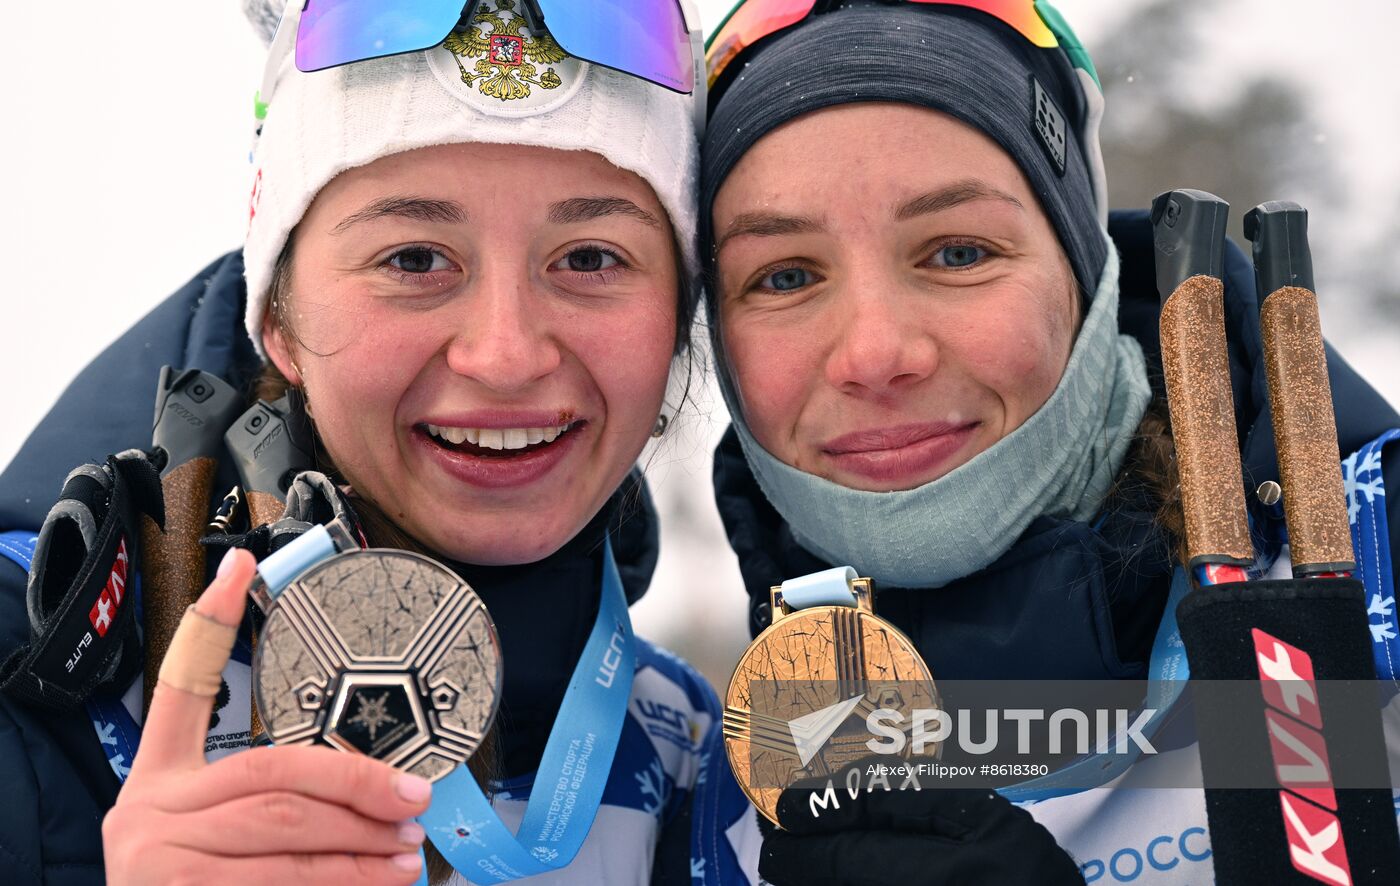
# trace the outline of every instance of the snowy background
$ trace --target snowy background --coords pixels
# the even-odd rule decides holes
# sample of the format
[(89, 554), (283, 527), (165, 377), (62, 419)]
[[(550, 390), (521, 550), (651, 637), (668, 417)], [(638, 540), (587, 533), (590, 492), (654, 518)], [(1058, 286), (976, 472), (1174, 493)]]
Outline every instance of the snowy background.
[[(5, 273), (0, 339), (0, 376), (5, 379), (0, 425), (0, 465), (8, 463), (28, 433), (84, 363), (151, 307), (218, 255), (239, 245), (246, 217), (253, 94), (261, 77), (262, 50), (234, 0), (161, 5), (78, 2), (16, 5), (0, 65), (10, 121), (0, 151), (9, 214), (0, 224)], [(1400, 403), (1400, 60), (1400, 6), (1388, 0), (1356, 0), (1334, 5), (1271, 0), (1058, 0), (1098, 65), (1109, 101), (1104, 138), (1114, 206), (1145, 205), (1155, 193), (1172, 186), (1202, 187), (1231, 200), (1235, 219), (1263, 199), (1294, 199), (1308, 207), (1325, 331), (1374, 385)], [(709, 488), (710, 452), (726, 424), (723, 405), (707, 386), (647, 462), (663, 520), (663, 558), (652, 592), (633, 610), (641, 632), (695, 661), (722, 688), (747, 639), (746, 610), (736, 563), (724, 540)], [(699, 0), (707, 29), (720, 21), (731, 0)]]

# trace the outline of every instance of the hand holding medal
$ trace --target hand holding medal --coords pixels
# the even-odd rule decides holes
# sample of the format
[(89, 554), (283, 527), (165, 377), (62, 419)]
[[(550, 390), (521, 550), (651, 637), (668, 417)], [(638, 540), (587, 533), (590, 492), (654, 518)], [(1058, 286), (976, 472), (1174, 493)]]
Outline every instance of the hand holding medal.
[(428, 782), (367, 757), (308, 747), (259, 748), (206, 765), (203, 750), (215, 688), (229, 652), (254, 571), (253, 557), (242, 551), (230, 552), (217, 578), (190, 609), (175, 634), (163, 666), (131, 774), (103, 824), (107, 881), (115, 884), (168, 882), (181, 879), (219, 882), (410, 883), (418, 876), (423, 829), (411, 820), (426, 809), (432, 792)]
[[(248, 592), (268, 616), (257, 645), (253, 682), (260, 715), (274, 744), (323, 744), (357, 756), (371, 756), (438, 784), (436, 802), (418, 817), (443, 856), (457, 871), (471, 870), (473, 882), (503, 882), (563, 868), (574, 858), (592, 826), (619, 741), (634, 671), (633, 639), (625, 596), (609, 542), (604, 542), (600, 608), (540, 762), (538, 783), (552, 788), (531, 793), (518, 834), (505, 826), (465, 763), (489, 730), (500, 700), (502, 660), (496, 632), (480, 598), (455, 572), (427, 557), (396, 549), (360, 549), (354, 516), (325, 476), (307, 471), (298, 477), (288, 498), (288, 513), (295, 517), (330, 511), (336, 518), (309, 529), (263, 561)], [(562, 821), (555, 810), (571, 803), (573, 813)]]

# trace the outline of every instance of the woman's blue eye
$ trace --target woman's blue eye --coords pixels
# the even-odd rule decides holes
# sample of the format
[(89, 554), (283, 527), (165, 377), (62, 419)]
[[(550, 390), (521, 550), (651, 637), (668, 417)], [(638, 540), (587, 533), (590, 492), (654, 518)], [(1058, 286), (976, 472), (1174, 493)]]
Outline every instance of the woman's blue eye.
[(597, 273), (611, 269), (619, 264), (618, 258), (606, 250), (595, 248), (584, 248), (572, 251), (565, 256), (564, 263), (568, 270), (580, 273)]
[(808, 285), (812, 282), (812, 276), (805, 268), (788, 268), (771, 273), (759, 283), (764, 288), (780, 292), (786, 292), (798, 289)]
[(971, 244), (960, 244), (943, 247), (936, 254), (937, 259), (936, 263), (942, 266), (952, 268), (959, 268), (968, 267), (980, 261), (986, 254), (985, 250)]
[(389, 264), (396, 269), (408, 274), (425, 274), (450, 269), (450, 264), (444, 256), (434, 250), (424, 247), (412, 247), (399, 251), (389, 258)]

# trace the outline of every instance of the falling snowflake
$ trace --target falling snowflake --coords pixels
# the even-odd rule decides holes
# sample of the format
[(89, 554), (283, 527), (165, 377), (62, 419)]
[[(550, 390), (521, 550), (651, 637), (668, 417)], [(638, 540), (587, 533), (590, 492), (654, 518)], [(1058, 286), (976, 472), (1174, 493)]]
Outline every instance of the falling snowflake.
[(483, 826), (484, 822), (467, 821), (460, 809), (455, 809), (456, 819), (450, 826), (436, 826), (435, 830), (444, 835), (450, 842), (449, 850), (454, 851), (466, 842), (484, 848), (485, 844), (478, 835), (479, 828)]
[(363, 692), (355, 697), (360, 706), (358, 712), (346, 722), (362, 725), (369, 731), (370, 740), (374, 740), (377, 736), (377, 729), (382, 726), (395, 724), (400, 721), (387, 712), (389, 694), (387, 690), (375, 699), (369, 699)]
[[(1342, 467), (1344, 484), (1348, 505), (1349, 520), (1354, 524), (1357, 520), (1361, 506), (1361, 496), (1364, 494), (1367, 504), (1373, 504), (1377, 498), (1384, 496), (1383, 479), (1381, 475), (1381, 453), (1379, 448), (1362, 450), (1352, 454), (1342, 461)], [(1362, 475), (1369, 475), (1369, 479), (1361, 479)], [(1365, 451), (1364, 459), (1360, 458)]]

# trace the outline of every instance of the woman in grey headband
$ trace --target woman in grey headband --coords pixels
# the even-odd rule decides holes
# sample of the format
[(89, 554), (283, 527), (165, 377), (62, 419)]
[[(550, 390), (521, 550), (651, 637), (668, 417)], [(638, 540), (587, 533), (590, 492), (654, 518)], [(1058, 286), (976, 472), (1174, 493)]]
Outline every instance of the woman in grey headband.
[[(716, 451), (715, 494), (748, 589), (753, 633), (772, 624), (768, 589), (787, 580), (844, 564), (875, 580), (875, 611), (907, 634), (937, 680), (1143, 680), (1174, 654), (1158, 637), (1180, 562), (1181, 518), (1158, 346), (1151, 227), (1145, 211), (1108, 214), (1096, 127), (1104, 106), (1090, 62), (1058, 15), (1039, 3), (1056, 45), (1035, 44), (1022, 24), (955, 4), (817, 4), (814, 13), (762, 39), (737, 40), (736, 24), (749, 0), (712, 41), (711, 123), (702, 151), (702, 248), (711, 278), (706, 298), (719, 378), (734, 424)], [(784, 830), (761, 834), (736, 789), (719, 798), (718, 831), (771, 882), (1059, 883), (1131, 872), (1130, 854), (1147, 882), (1199, 882), (1212, 876), (1203, 794), (1120, 789), (1002, 794), (1039, 801), (1022, 808), (988, 791), (898, 791), (815, 822), (806, 803), (778, 803)], [(1343, 364), (1331, 374), (1336, 402), (1365, 405), (1338, 415), (1342, 453), (1353, 452), (1400, 418)], [(1249, 310), (1230, 314), (1237, 390), (1263, 389), (1256, 318)], [(1270, 433), (1246, 434), (1268, 416), (1267, 404), (1242, 396), (1236, 404), (1246, 470), (1277, 464)], [(1226, 291), (1252, 298), (1255, 283), (1246, 257), (1231, 245), (1226, 262)], [(1196, 759), (1190, 737), (1136, 768)], [(719, 850), (706, 863), (730, 864)]]

